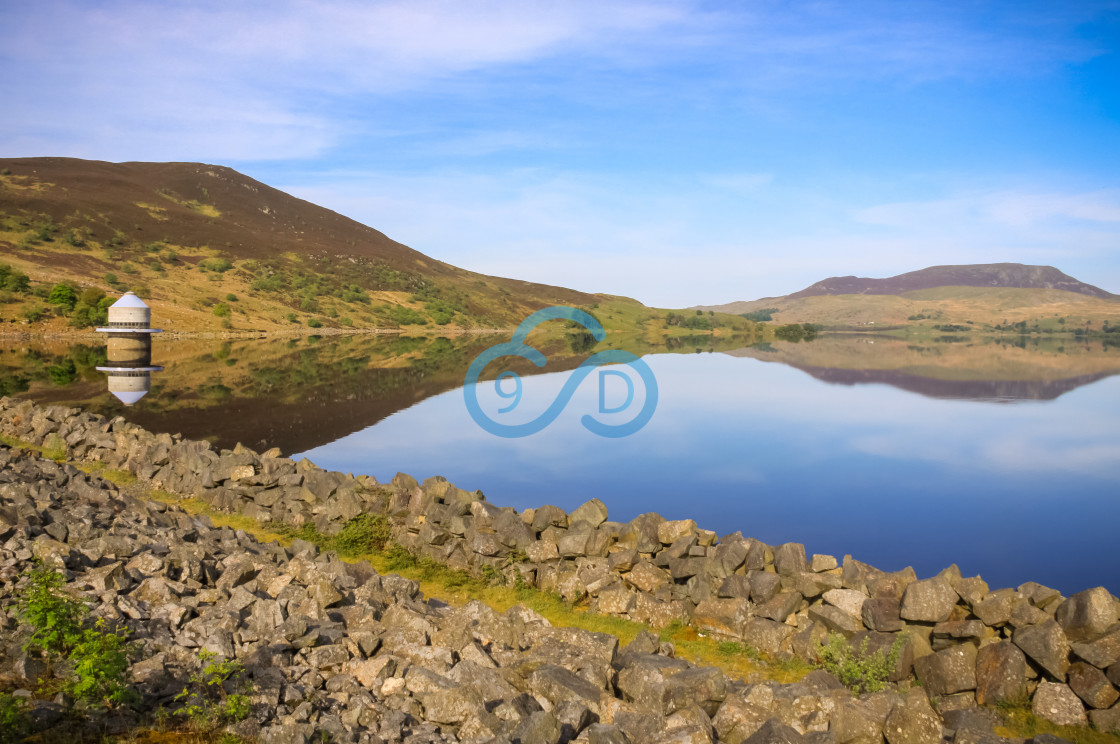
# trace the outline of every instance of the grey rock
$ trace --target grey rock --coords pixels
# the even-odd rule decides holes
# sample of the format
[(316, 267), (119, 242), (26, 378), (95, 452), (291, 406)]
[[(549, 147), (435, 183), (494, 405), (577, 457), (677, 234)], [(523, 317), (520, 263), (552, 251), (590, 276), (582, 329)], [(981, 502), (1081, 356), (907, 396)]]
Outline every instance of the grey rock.
[(884, 736), (889, 744), (938, 744), (941, 740), (941, 722), (929, 703), (925, 693), (920, 690), (910, 690), (902, 702), (894, 706), (887, 717), (883, 729)]
[(1109, 733), (1120, 733), (1120, 703), (1106, 710), (1091, 710), (1088, 715), (1093, 727), (1102, 732)]
[(714, 716), (720, 705), (726, 697), (728, 689), (728, 679), (719, 669), (698, 667), (681, 671), (665, 680), (661, 700), (661, 713), (669, 715), (693, 705), (697, 706), (709, 716)]
[(1084, 662), (1074, 662), (1068, 670), (1068, 685), (1090, 708), (1099, 709), (1108, 709), (1120, 699), (1120, 694), (1109, 682), (1104, 673), (1097, 668)]
[(1102, 670), (1120, 662), (1120, 624), (1109, 629), (1101, 636), (1091, 641), (1071, 643), (1071, 648), (1077, 656)]
[(608, 519), (608, 510), (605, 504), (601, 500), (594, 498), (577, 507), (570, 515), (570, 522), (586, 521), (592, 528), (597, 528)]
[(975, 689), (977, 685), (976, 678), (976, 666), (977, 652), (975, 647), (970, 644), (962, 644), (914, 660), (915, 673), (928, 695), (939, 696)]
[(1056, 621), (1062, 628), (1067, 638), (1072, 641), (1090, 641), (1103, 634), (1120, 619), (1120, 602), (1101, 586), (1071, 596), (1059, 605), (1054, 616)]
[(875, 597), (869, 599), (862, 605), (861, 618), (865, 626), (872, 630), (883, 632), (897, 632), (904, 628), (905, 624), (900, 615), (901, 608), (899, 599), (891, 597)]
[(1015, 630), (1011, 640), (1030, 658), (1054, 678), (1064, 680), (1068, 669), (1070, 648), (1069, 643), (1061, 627), (1052, 619), (1038, 625)]
[(804, 545), (799, 543), (786, 543), (775, 548), (773, 553), (774, 566), (777, 573), (783, 576), (795, 576), (808, 571), (809, 566), (805, 551)]
[(786, 725), (776, 718), (771, 718), (745, 740), (746, 744), (803, 744), (805, 738), (790, 726)]
[[(864, 626), (860, 618), (836, 606), (828, 605), (811, 606), (808, 612), (809, 619), (820, 623), (830, 630), (840, 633), (848, 638), (863, 630)], [(851, 590), (836, 590), (840, 591), (853, 591)]]
[(941, 576), (914, 582), (907, 587), (902, 598), (900, 614), (903, 619), (911, 621), (936, 623), (948, 620), (959, 597), (947, 580)]
[(1085, 725), (1088, 721), (1085, 709), (1081, 701), (1068, 685), (1041, 681), (1032, 698), (1032, 712), (1036, 715), (1059, 725)]

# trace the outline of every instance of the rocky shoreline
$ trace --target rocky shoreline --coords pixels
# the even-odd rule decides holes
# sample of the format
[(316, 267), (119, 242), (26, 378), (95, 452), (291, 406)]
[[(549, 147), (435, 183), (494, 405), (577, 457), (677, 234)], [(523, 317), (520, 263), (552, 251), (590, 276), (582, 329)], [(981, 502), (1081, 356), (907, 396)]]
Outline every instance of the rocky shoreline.
[[(807, 556), (799, 543), (771, 546), (737, 534), (720, 537), (689, 520), (669, 521), (649, 513), (627, 523), (611, 522), (603, 504), (592, 500), (569, 514), (551, 505), (521, 512), (496, 506), (437, 477), (420, 483), (401, 473), (387, 485), (240, 447), (226, 451), (80, 411), (0, 398), (0, 433), (125, 471), (177, 495), (201, 498), (218, 509), (334, 534), (358, 514), (387, 516), (394, 540), (414, 554), (460, 570), (494, 573), (589, 604), (591, 611), (628, 618), (659, 628), (676, 621), (753, 646), (773, 658), (816, 658), (818, 643), (838, 634), (856, 648), (900, 648), (890, 676), (898, 688), (855, 697), (830, 674), (817, 670), (795, 685), (739, 681), (679, 659), (651, 633), (622, 648), (613, 636), (556, 627), (524, 607), (500, 615), (477, 601), (457, 609), (424, 600), (414, 582), (378, 574), (367, 564), (349, 564), (300, 540), (285, 550), (161, 504), (132, 499), (106, 481), (17, 449), (0, 448), (0, 593), (5, 605), (35, 558), (59, 569), (94, 605), (94, 615), (129, 626), (143, 650), (132, 669), (146, 711), (169, 704), (205, 650), (243, 663), (253, 687), (253, 714), (234, 728), (238, 734), (267, 741), (428, 742), (785, 742), (927, 744), (991, 739), (994, 716), (978, 706), (1029, 701), (1037, 715), (1057, 723), (1120, 733), (1120, 601), (1101, 587), (1067, 597), (1035, 583), (996, 591), (952, 568), (920, 581), (910, 569), (889, 574), (847, 557)], [(34, 680), (37, 660), (23, 651), (12, 613), (1, 615), (3, 649), (18, 677)], [(36, 721), (46, 726), (59, 711), (54, 703), (36, 703)]]

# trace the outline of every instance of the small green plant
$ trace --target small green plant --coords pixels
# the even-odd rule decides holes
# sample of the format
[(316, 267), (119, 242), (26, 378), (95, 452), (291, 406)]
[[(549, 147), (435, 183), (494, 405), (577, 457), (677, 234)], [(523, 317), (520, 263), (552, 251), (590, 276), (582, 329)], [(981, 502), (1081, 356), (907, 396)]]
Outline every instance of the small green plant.
[(89, 610), (83, 602), (65, 593), (62, 589), (66, 582), (62, 574), (40, 563), (27, 573), (27, 582), (17, 595), (17, 610), (20, 617), (32, 628), (32, 632), (24, 646), (24, 650), (37, 649), (47, 655), (63, 655), (81, 640), (81, 621)]
[(236, 294), (232, 293), (227, 293), (225, 298), (227, 302), (237, 302), (239, 299)]
[(308, 327), (314, 328), (318, 328), (322, 327), (322, 322), (316, 318), (313, 317), (308, 319), (307, 323)]
[[(187, 686), (175, 697), (175, 701), (184, 703), (177, 713), (185, 716), (198, 728), (209, 729), (221, 724), (243, 720), (251, 713), (251, 704), (247, 692), (249, 687), (243, 676), (245, 670), (241, 662), (233, 659), (217, 661), (217, 654), (204, 650), (198, 653), (201, 664), (200, 672), (191, 675)], [(226, 690), (227, 683), (240, 691), (232, 694)]]
[(72, 666), (72, 676), (65, 689), (73, 697), (98, 705), (114, 706), (134, 700), (137, 696), (128, 683), (129, 657), (134, 648), (127, 640), (127, 628), (116, 631), (109, 629), (105, 620), (100, 618), (95, 627), (83, 630), (77, 637), (68, 658)]
[(902, 633), (897, 637), (889, 650), (881, 649), (874, 652), (868, 652), (869, 639), (865, 638), (857, 650), (841, 634), (829, 634), (826, 644), (818, 644), (818, 657), (821, 667), (832, 673), (844, 684), (855, 693), (875, 692), (883, 689), (894, 668), (906, 640)]
[(224, 303), (218, 303), (213, 306), (212, 313), (217, 317), (229, 317), (231, 313), (231, 309), (229, 305)]
[(104, 277), (105, 282), (111, 285), (118, 283), (119, 279), (117, 275), (111, 272), (105, 274)]
[(26, 713), (26, 703), (21, 699), (7, 693), (0, 693), (0, 744), (16, 744), (16, 742), (22, 742), (29, 731), (29, 723)]
[(346, 557), (355, 557), (363, 554), (383, 551), (391, 539), (391, 531), (389, 522), (384, 516), (372, 514), (360, 514), (347, 522), (339, 533), (331, 540), (330, 547)]

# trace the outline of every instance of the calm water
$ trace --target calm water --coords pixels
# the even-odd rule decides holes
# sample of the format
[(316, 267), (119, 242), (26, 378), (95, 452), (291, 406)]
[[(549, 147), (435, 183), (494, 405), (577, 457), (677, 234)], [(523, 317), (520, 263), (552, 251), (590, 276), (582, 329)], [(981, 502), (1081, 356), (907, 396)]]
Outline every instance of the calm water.
[[(598, 375), (590, 375), (555, 422), (534, 436), (510, 440), (487, 433), (468, 416), (460, 384), (469, 360), (498, 339), (412, 343), (362, 340), (261, 346), (248, 341), (188, 354), (156, 346), (153, 361), (167, 365), (148, 397), (129, 410), (117, 405), (83, 369), (67, 383), (32, 378), (23, 395), (121, 412), (149, 427), (200, 436), (235, 425), (246, 444), (277, 444), (328, 469), (367, 473), (385, 481), (401, 470), (420, 479), (441, 474), (465, 489), (481, 489), (494, 503), (522, 508), (550, 503), (570, 509), (595, 496), (608, 504), (612, 519), (623, 521), (650, 510), (671, 518), (690, 518), (722, 534), (738, 530), (772, 544), (803, 541), (810, 553), (848, 554), (888, 571), (910, 565), (926, 577), (955, 562), (968, 575), (980, 574), (995, 588), (1035, 580), (1071, 593), (1100, 584), (1120, 593), (1116, 538), (1120, 517), (1120, 355), (1117, 349), (910, 344), (864, 339), (824, 339), (808, 344), (643, 356), (657, 379), (659, 403), (650, 424), (628, 438), (599, 438), (580, 425), (585, 413), (607, 421), (626, 421), (643, 401), (640, 380), (630, 413), (599, 415)], [(522, 377), (522, 400), (510, 416), (528, 421), (553, 401), (570, 371)], [(495, 396), (492, 381), (479, 384), (482, 407), (492, 415), (512, 401)], [(626, 391), (618, 377), (607, 379), (606, 405), (621, 405)], [(193, 380), (194, 394), (175, 390), (176, 378)], [(13, 348), (2, 357), (11, 365), (20, 352)]]

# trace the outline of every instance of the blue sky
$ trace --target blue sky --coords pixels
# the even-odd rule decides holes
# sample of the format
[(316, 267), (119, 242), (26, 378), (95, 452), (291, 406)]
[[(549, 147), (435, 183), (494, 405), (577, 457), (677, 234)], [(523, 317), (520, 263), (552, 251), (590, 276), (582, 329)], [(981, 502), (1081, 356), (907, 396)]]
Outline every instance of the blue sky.
[(223, 164), (359, 220), (433, 257), (473, 270), (635, 297), (648, 304), (675, 307), (785, 294), (830, 275), (886, 276), (935, 264), (1010, 261), (1053, 265), (1081, 279), (1120, 293), (1120, 1), (744, 2), (409, 0), (405, 2), (60, 2), (0, 3), (0, 156), (61, 155), (104, 160), (200, 161)]

